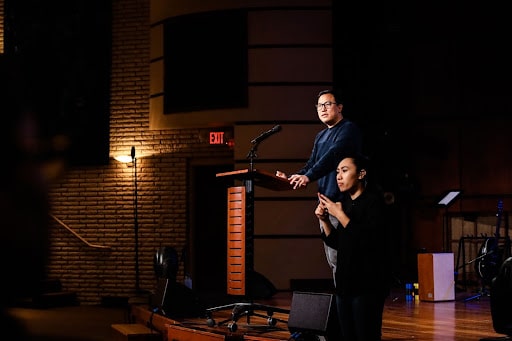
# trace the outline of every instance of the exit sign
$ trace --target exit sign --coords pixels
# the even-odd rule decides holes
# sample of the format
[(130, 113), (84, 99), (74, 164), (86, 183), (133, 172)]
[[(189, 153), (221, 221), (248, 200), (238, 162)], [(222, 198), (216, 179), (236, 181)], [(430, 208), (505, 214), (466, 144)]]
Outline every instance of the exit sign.
[(214, 145), (224, 144), (225, 143), (224, 139), (225, 133), (224, 131), (211, 131), (209, 134), (209, 144)]

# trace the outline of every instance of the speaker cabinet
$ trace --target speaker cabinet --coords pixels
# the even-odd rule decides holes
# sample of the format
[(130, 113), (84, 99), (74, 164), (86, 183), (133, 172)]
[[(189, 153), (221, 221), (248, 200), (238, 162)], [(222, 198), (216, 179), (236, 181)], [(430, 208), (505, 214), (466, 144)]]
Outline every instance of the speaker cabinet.
[(418, 273), (419, 295), (419, 299), (423, 301), (449, 301), (455, 299), (455, 286), (454, 263), (454, 258), (453, 253), (426, 253), (422, 254), (418, 254)]
[(331, 333), (333, 328), (336, 316), (335, 298), (332, 294), (304, 292), (295, 291), (293, 293), (288, 322), (288, 328), (291, 333), (299, 332), (318, 335), (326, 335)]

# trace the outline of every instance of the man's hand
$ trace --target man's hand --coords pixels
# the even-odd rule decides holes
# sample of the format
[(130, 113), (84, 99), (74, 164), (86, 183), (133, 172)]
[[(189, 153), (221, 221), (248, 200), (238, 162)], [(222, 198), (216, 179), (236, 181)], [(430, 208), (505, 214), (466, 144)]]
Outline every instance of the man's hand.
[(284, 172), (278, 171), (277, 170), (275, 175), (278, 177), (287, 179), (287, 176)]
[(288, 179), (293, 187), (293, 189), (296, 189), (302, 187), (306, 187), (309, 182), (309, 178), (306, 176), (305, 175), (293, 174)]

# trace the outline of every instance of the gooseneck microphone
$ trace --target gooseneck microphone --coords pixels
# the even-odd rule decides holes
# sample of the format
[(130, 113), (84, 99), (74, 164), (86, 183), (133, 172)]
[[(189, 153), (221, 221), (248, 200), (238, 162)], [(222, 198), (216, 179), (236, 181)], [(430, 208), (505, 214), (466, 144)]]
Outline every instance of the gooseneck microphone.
[(271, 129), (262, 133), (251, 141), (251, 144), (255, 144), (259, 143), (270, 136), (280, 131), (281, 130), (281, 126), (280, 125), (276, 125)]

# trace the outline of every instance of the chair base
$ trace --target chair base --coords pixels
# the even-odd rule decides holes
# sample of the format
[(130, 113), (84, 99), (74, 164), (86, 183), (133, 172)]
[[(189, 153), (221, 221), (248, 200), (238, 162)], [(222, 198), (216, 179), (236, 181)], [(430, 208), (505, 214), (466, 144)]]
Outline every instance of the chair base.
[[(287, 314), (289, 314), (290, 310), (271, 306), (252, 303), (234, 303), (232, 304), (224, 305), (206, 309), (207, 325), (211, 327), (217, 325), (219, 326), (227, 323), (227, 327), (229, 331), (234, 332), (237, 330), (237, 323), (240, 318), (244, 316), (247, 318), (247, 324), (250, 324), (250, 316), (256, 316), (266, 318), (269, 327), (274, 327), (279, 320), (279, 322), (288, 323), (285, 321), (276, 318), (272, 315), (276, 312)], [(213, 318), (212, 313), (221, 310), (232, 310), (231, 317), (217, 323)], [(267, 314), (260, 314), (256, 311), (263, 311)]]

